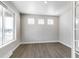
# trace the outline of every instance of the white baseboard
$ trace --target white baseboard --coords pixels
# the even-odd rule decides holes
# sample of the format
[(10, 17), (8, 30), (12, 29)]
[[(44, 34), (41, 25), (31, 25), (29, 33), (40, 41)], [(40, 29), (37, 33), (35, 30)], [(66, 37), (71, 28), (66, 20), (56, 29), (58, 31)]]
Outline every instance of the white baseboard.
[(58, 42), (70, 48), (71, 48), (73, 47), (61, 41)]
[(15, 47), (2, 57), (3, 58), (9, 58), (13, 53), (17, 47), (21, 44), (30, 44), (41, 43), (52, 43), (53, 42), (54, 43), (58, 41), (40, 41), (38, 42), (22, 42), (18, 43)]
[(3, 58), (9, 58), (13, 53), (16, 48), (21, 44), (30, 44), (43, 43), (57, 43), (58, 42), (70, 48), (72, 47), (60, 41), (39, 41), (37, 42), (21, 42), (15, 46), (12, 50), (7, 53)]
[(21, 44), (31, 44), (42, 43), (57, 43), (58, 42), (70, 48), (73, 48), (71, 46), (63, 42), (59, 41), (40, 41), (36, 42), (21, 42)]
[(21, 43), (19, 42), (12, 50), (12, 52), (15, 51), (16, 48), (20, 46)]
[(6, 55), (1, 58), (8, 58), (14, 53), (11, 51), (9, 51)]
[(30, 44), (41, 43), (53, 43), (51, 42), (56, 43), (58, 41), (40, 41), (38, 42), (22, 42), (18, 43), (15, 47), (4, 56), (2, 57), (5, 58), (9, 58), (13, 53), (17, 47), (21, 44)]
[(35, 42), (21, 42), (21, 44), (31, 44), (42, 43), (55, 43), (59, 41), (37, 41)]
[(20, 44), (21, 43), (18, 44), (11, 50), (4, 56), (2, 57), (4, 58), (8, 58), (12, 55), (15, 50)]

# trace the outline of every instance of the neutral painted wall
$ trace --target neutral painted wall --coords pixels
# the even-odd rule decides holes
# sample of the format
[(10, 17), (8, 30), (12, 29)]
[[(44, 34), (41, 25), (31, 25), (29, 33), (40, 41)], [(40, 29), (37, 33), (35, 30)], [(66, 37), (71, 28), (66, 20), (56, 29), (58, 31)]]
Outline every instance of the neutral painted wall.
[[(79, 40), (79, 6), (77, 6), (76, 9), (76, 40)], [(76, 50), (79, 51), (79, 41), (76, 41)], [(79, 4), (78, 3), (78, 5), (79, 5)]]
[(72, 43), (73, 37), (72, 38), (73, 33), (72, 28), (73, 27), (72, 24), (73, 23), (72, 20), (73, 22), (72, 15), (72, 10), (71, 9), (73, 8), (66, 10), (66, 12), (65, 12), (61, 15), (59, 21), (60, 19), (59, 24), (59, 41), (69, 47), (72, 47)]
[[(39, 43), (46, 42), (57, 42), (58, 40), (58, 27), (59, 21), (59, 17), (51, 16), (45, 16), (41, 15), (43, 16), (39, 15), (30, 15), (22, 14), (21, 17), (21, 26), (22, 24), (21, 28), (21, 32), (22, 36), (21, 34), (22, 38), (22, 42), (28, 43), (32, 42), (30, 43), (38, 43), (41, 42)], [(29, 26), (28, 22), (27, 24), (28, 18), (33, 18), (34, 16), (35, 20), (35, 24), (31, 25), (31, 23)], [(54, 20), (54, 24), (53, 25), (49, 25), (45, 22), (47, 22), (47, 19), (51, 19)], [(38, 22), (36, 22), (40, 19), (44, 19), (45, 23), (46, 24), (42, 25), (38, 24)]]
[(0, 49), (0, 58), (3, 57), (9, 57), (9, 54), (10, 56), (13, 50), (14, 48), (15, 50), (15, 47), (19, 44), (20, 40), (20, 15), (17, 9), (9, 2), (2, 2), (5, 4), (15, 12), (15, 18), (16, 24), (15, 22), (16, 26), (16, 41), (13, 42), (1, 48)]

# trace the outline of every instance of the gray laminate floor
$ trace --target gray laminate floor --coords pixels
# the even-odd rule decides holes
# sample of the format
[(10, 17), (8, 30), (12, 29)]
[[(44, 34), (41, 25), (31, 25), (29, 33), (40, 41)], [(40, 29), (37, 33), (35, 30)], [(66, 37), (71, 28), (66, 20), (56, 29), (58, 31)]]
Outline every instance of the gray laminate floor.
[(40, 44), (23, 44), (21, 45), (14, 51), (12, 56), (10, 57), (13, 58), (70, 58), (71, 56), (71, 49), (59, 43), (42, 43)]

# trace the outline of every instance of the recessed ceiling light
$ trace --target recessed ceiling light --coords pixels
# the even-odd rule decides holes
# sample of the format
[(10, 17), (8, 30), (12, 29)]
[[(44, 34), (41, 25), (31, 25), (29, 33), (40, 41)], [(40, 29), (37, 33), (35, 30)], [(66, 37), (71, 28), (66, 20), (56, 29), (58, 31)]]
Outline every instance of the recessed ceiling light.
[(45, 4), (47, 4), (47, 1), (44, 1)]

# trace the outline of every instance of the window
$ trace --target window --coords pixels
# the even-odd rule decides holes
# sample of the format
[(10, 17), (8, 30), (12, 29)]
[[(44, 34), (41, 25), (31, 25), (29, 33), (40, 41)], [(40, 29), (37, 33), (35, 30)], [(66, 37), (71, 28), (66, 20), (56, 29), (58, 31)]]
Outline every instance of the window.
[(2, 43), (2, 6), (0, 4), (0, 46)]
[(44, 19), (39, 19), (38, 22), (38, 24), (44, 24)]
[(29, 18), (28, 20), (28, 24), (34, 24), (35, 22), (34, 23), (34, 18)]
[(79, 20), (78, 16), (76, 19), (76, 24), (78, 24)]
[(13, 25), (13, 19), (14, 21), (13, 17), (13, 13), (11, 13), (8, 9), (7, 11), (4, 7), (3, 9), (4, 13), (3, 11), (4, 15), (3, 14), (4, 19), (4, 43), (5, 43), (9, 41), (13, 40), (13, 28), (14, 30)]
[(50, 25), (54, 24), (53, 19), (48, 19), (47, 22), (48, 25)]
[(1, 4), (0, 7), (0, 46), (4, 45), (5, 44), (10, 42), (11, 41), (15, 39), (14, 35), (15, 33), (14, 19), (14, 13), (10, 11), (11, 10), (4, 8)]

